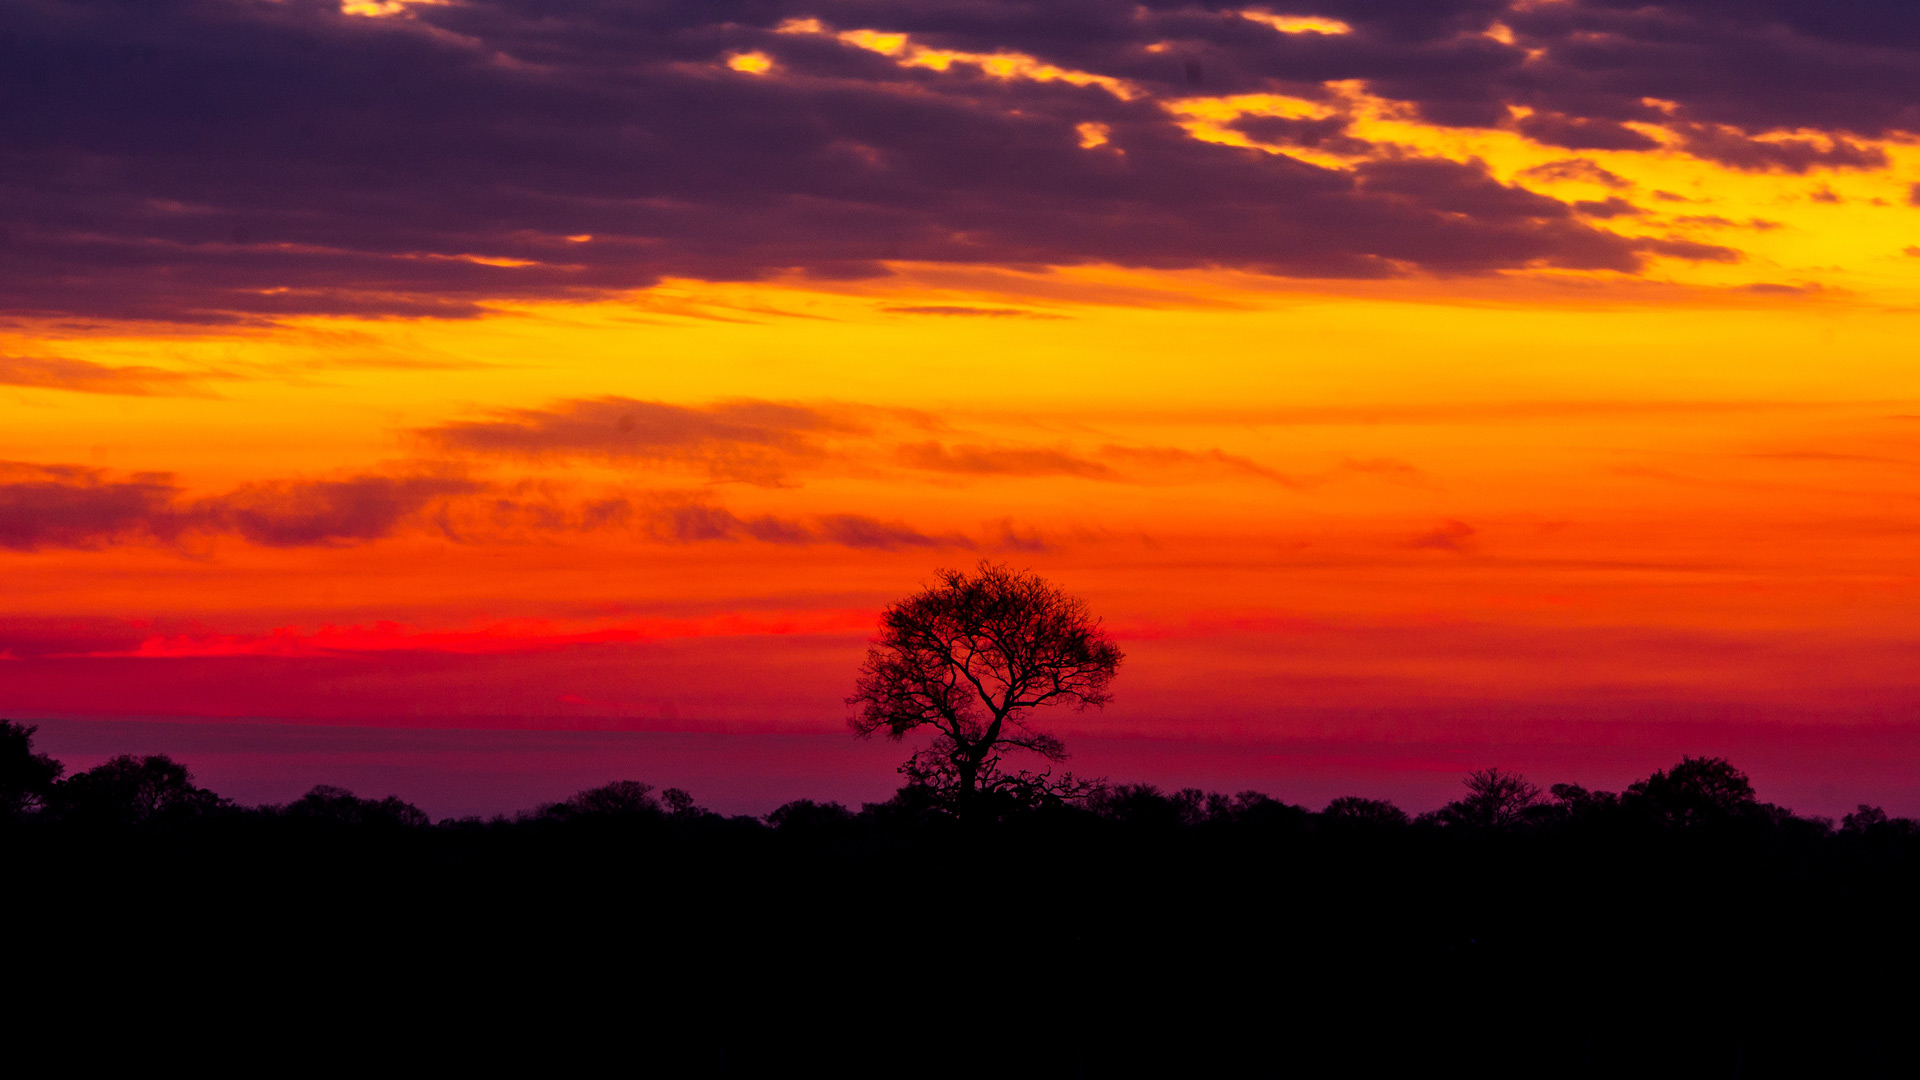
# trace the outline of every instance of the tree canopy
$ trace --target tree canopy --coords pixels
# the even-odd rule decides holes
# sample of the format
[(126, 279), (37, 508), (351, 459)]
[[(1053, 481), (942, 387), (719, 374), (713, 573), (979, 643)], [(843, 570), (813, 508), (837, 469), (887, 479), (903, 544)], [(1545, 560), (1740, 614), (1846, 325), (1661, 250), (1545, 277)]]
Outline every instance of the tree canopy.
[(33, 751), (32, 739), (38, 727), (0, 719), (0, 818), (12, 817), (38, 810), (54, 790), (54, 785), (64, 771), (64, 765), (47, 755)]

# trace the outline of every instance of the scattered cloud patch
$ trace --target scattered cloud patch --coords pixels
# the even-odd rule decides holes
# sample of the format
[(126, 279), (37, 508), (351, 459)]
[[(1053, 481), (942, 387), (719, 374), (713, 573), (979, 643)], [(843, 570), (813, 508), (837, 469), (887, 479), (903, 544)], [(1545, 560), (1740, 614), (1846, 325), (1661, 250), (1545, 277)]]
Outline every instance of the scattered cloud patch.
[(1861, 170), (1887, 168), (1889, 161), (1885, 152), (1878, 147), (1862, 145), (1837, 135), (1820, 138), (1753, 138), (1725, 125), (1685, 125), (1678, 129), (1684, 149), (1692, 155), (1739, 170), (1753, 172), (1769, 171), (1804, 174), (1816, 168)]
[(480, 483), (460, 477), (367, 475), (335, 480), (281, 481), (246, 485), (228, 494), (193, 504), (184, 515), (196, 530), (231, 534), (257, 545), (269, 547), (314, 547), (365, 543), (390, 536), (429, 507), (453, 496), (470, 495), (483, 490)]
[(1377, 458), (1357, 459), (1348, 458), (1341, 463), (1339, 470), (1356, 474), (1376, 476), (1392, 482), (1422, 487), (1433, 487), (1433, 481), (1425, 471), (1407, 462), (1389, 458)]
[(1624, 199), (1617, 196), (1611, 196), (1603, 200), (1591, 201), (1578, 201), (1573, 204), (1576, 210), (1586, 216), (1599, 219), (1607, 219), (1624, 216), (1641, 216), (1645, 211)]
[(328, 479), (291, 479), (253, 483), (216, 496), (189, 499), (169, 473), (142, 473), (120, 476), (77, 466), (0, 463), (0, 549), (24, 552), (143, 545), (186, 549), (223, 538), (267, 548), (328, 548), (372, 543), (414, 530), (457, 543), (516, 543), (565, 533), (618, 532), (644, 542), (678, 544), (753, 542), (787, 546), (831, 545), (864, 550), (942, 549), (1043, 550), (1041, 534), (1006, 521), (990, 524), (979, 538), (952, 531), (926, 531), (903, 521), (850, 512), (795, 515), (738, 513), (699, 494), (682, 492), (586, 493), (575, 490), (540, 490), (537, 484), (500, 485), (455, 475), (415, 473), (357, 475)]
[(1662, 145), (1658, 139), (1613, 120), (1572, 116), (1550, 112), (1536, 112), (1516, 122), (1517, 129), (1530, 139), (1541, 144), (1575, 150), (1655, 150)]
[(1122, 478), (1112, 466), (1078, 456), (1064, 449), (996, 446), (964, 444), (944, 445), (934, 440), (897, 447), (895, 460), (908, 468), (925, 471), (980, 476), (1016, 476), (1021, 477), (1068, 476), (1104, 480), (1117, 480)]
[(127, 541), (170, 542), (180, 534), (184, 524), (174, 505), (179, 490), (167, 473), (138, 473), (114, 479), (102, 470), (66, 465), (42, 465), (0, 462), (0, 547), (20, 552), (56, 548), (96, 549)]
[(1344, 21), (1327, 17), (1275, 14), (1263, 9), (1251, 9), (1238, 12), (1241, 18), (1262, 23), (1283, 34), (1343, 35), (1352, 33), (1352, 27)]
[(1148, 478), (1170, 475), (1174, 478), (1191, 478), (1197, 476), (1235, 476), (1256, 478), (1290, 488), (1306, 487), (1306, 481), (1263, 465), (1243, 456), (1230, 454), (1217, 449), (1197, 451), (1166, 447), (1134, 447), (1107, 444), (1098, 451), (1103, 459), (1123, 465)]
[(954, 305), (898, 305), (883, 307), (883, 311), (895, 314), (949, 317), (1061, 319), (1065, 316), (1026, 309)]
[(536, 458), (588, 457), (618, 462), (684, 466), (705, 472), (710, 479), (774, 487), (790, 483), (789, 474), (796, 464), (819, 460), (826, 455), (825, 439), (834, 435), (863, 434), (869, 429), (848, 411), (830, 412), (821, 408), (778, 402), (743, 400), (693, 406), (616, 397), (564, 401), (544, 408), (507, 410), (482, 420), (454, 422), (418, 432), (432, 445), (442, 449), (482, 454)]
[(1733, 263), (1741, 261), (1745, 256), (1738, 250), (1724, 245), (1712, 244), (1672, 236), (1660, 238), (1648, 238), (1642, 241), (1643, 249), (1664, 256), (1691, 261)]
[(1412, 538), (1407, 542), (1407, 546), (1414, 549), (1437, 550), (1465, 553), (1472, 537), (1479, 533), (1476, 528), (1456, 519), (1448, 519), (1436, 527)]
[(774, 68), (773, 60), (763, 52), (752, 51), (730, 55), (725, 65), (732, 70), (751, 75), (765, 75)]
[(1616, 190), (1627, 190), (1633, 187), (1632, 182), (1584, 158), (1572, 158), (1546, 163), (1523, 170), (1520, 175), (1524, 177), (1551, 181), (1591, 183)]
[(191, 538), (231, 537), (267, 547), (333, 546), (369, 542), (387, 537), (451, 497), (477, 492), (480, 486), (464, 479), (436, 476), (359, 476), (330, 480), (291, 480), (247, 485), (221, 496), (188, 500), (171, 474), (154, 472), (114, 476), (105, 471), (74, 466), (0, 463), (0, 547), (18, 551), (54, 549), (96, 549), (125, 544), (179, 545)]

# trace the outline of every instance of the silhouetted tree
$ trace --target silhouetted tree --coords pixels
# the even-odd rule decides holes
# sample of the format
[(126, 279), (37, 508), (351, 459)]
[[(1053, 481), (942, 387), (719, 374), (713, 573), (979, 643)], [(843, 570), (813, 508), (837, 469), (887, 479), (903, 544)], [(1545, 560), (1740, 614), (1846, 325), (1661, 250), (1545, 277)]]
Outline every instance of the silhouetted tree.
[(1409, 823), (1408, 815), (1401, 809), (1389, 801), (1352, 796), (1346, 796), (1333, 799), (1321, 814), (1322, 820), (1331, 824), (1370, 827), (1386, 827), (1403, 826)]
[(54, 787), (65, 766), (45, 753), (35, 753), (31, 742), (38, 727), (0, 719), (0, 820), (31, 814), (41, 809), (53, 792)]
[(848, 723), (861, 738), (879, 732), (896, 740), (925, 727), (934, 730), (934, 740), (901, 767), (910, 784), (926, 786), (957, 813), (968, 814), (984, 792), (1026, 803), (1085, 797), (1096, 785), (1072, 777), (1003, 769), (1005, 753), (1025, 750), (1057, 764), (1068, 756), (1060, 739), (1030, 727), (1028, 713), (1043, 706), (1101, 707), (1110, 700), (1109, 687), (1123, 655), (1082, 602), (1035, 575), (982, 561), (973, 573), (940, 571), (939, 583), (888, 607), (848, 703), (861, 709)]
[(1541, 802), (1540, 789), (1520, 775), (1494, 767), (1473, 771), (1462, 781), (1470, 792), (1465, 798), (1449, 803), (1434, 815), (1441, 824), (1480, 827), (1502, 827), (1517, 824), (1525, 820), (1527, 811)]
[(1623, 795), (1623, 801), (1667, 824), (1682, 828), (1715, 821), (1723, 821), (1760, 808), (1749, 778), (1723, 758), (1688, 757), (1668, 770), (1657, 771), (1649, 777), (1631, 785)]
[(62, 816), (89, 822), (138, 825), (161, 820), (191, 818), (226, 807), (230, 803), (211, 791), (195, 786), (188, 768), (164, 755), (135, 756), (121, 755), (71, 778), (55, 787), (53, 805)]

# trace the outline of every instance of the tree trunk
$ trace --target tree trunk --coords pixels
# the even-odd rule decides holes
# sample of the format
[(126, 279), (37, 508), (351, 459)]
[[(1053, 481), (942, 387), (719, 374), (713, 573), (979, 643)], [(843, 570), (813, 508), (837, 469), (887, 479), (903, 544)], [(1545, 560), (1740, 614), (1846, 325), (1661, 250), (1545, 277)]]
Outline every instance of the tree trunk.
[(955, 802), (955, 814), (958, 819), (970, 819), (970, 813), (976, 791), (978, 768), (978, 763), (969, 756), (955, 762), (959, 781)]

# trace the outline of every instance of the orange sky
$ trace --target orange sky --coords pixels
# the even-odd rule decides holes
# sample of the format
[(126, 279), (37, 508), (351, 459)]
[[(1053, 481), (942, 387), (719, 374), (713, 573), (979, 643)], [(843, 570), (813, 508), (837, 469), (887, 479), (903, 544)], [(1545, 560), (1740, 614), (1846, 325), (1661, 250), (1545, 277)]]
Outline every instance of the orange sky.
[[(1159, 105), (1187, 136), (1340, 169), (1379, 150), (1473, 166), (1503, 185), (1590, 206), (1588, 228), (1668, 244), (1633, 270), (1525, 266), (1455, 275), (1416, 268), (1381, 281), (1269, 276), (1251, 269), (889, 260), (887, 276), (835, 281), (792, 271), (742, 283), (672, 275), (652, 286), (543, 300), (503, 290), (468, 317), (299, 313), (220, 324), (22, 314), (0, 331), (0, 580), (0, 707), (28, 719), (221, 718), (456, 728), (832, 734), (873, 614), (944, 567), (990, 557), (1033, 568), (1089, 600), (1129, 649), (1113, 708), (1061, 723), (1084, 736), (1259, 741), (1404, 721), (1446, 726), (1478, 708), (1545, 731), (1574, 703), (1652, 717), (1708, 712), (1760, 727), (1909, 723), (1914, 679), (1920, 406), (1913, 320), (1920, 315), (1920, 152), (1906, 136), (1853, 140), (1885, 164), (1739, 169), (1683, 151), (1673, 131), (1643, 123), (1656, 148), (1566, 150), (1508, 128), (1439, 126), (1357, 81), (1329, 81), (1313, 102), (1278, 93), (1182, 94)], [(1060, 83), (1126, 103), (1148, 91), (1024, 53), (933, 49), (914, 38), (789, 22), (778, 34), (835, 42), (929, 77)], [(1237, 120), (1338, 116), (1372, 149), (1310, 151), (1245, 135)], [(788, 61), (740, 49), (711, 78), (779, 80)], [(1084, 154), (1125, 156), (1111, 126), (1081, 127)], [(1784, 128), (1754, 137), (1831, 149), (1834, 133)], [(1500, 756), (1498, 744), (1471, 743), (1446, 761), (1469, 768)], [(1331, 21), (1274, 28), (1289, 35), (1350, 33)], [(373, 5), (361, 16), (408, 18), (401, 5)]]

